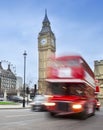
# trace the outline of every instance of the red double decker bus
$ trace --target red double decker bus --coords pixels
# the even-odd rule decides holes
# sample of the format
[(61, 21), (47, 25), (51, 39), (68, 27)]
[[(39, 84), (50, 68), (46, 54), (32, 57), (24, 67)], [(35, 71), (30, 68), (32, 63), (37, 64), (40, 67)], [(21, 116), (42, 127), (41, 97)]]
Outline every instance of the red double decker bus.
[(49, 112), (49, 114), (53, 116), (66, 115), (78, 115), (81, 119), (85, 119), (89, 116), (87, 115), (94, 115), (95, 113), (96, 102), (95, 101), (95, 89), (96, 91), (95, 77), (93, 72), (87, 63), (81, 56), (77, 55), (70, 55), (68, 56), (62, 56), (54, 58), (51, 62), (47, 69), (47, 80), (46, 78), (47, 86), (46, 95), (48, 95), (48, 100), (45, 104), (46, 107)]

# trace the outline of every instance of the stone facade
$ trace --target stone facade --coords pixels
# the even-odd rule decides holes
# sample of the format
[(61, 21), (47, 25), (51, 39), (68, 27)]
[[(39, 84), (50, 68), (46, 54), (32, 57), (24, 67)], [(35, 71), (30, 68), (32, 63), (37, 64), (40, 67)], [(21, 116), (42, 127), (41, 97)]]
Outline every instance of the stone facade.
[(99, 92), (98, 97), (100, 101), (102, 106), (103, 106), (103, 60), (98, 61), (97, 59), (95, 62), (94, 60), (94, 70), (95, 76), (98, 81), (98, 84), (100, 88), (100, 94)]
[(98, 60), (94, 61), (94, 70), (95, 76), (98, 81), (98, 85), (100, 86), (100, 92), (98, 96), (99, 98), (103, 98), (103, 60), (97, 61)]
[(39, 93), (44, 93), (45, 91), (46, 85), (45, 81), (46, 77), (46, 69), (50, 61), (50, 56), (53, 56), (51, 55), (55, 56), (56, 46), (56, 41), (54, 33), (52, 32), (49, 20), (47, 16), (47, 12), (45, 10), (45, 15), (44, 19), (42, 23), (42, 28), (38, 36), (38, 62), (39, 66), (38, 69), (39, 67), (38, 73), (39, 71), (38, 78), (39, 76), (38, 83), (38, 89)]
[(15, 93), (16, 89), (16, 78), (15, 74), (11, 71), (10, 66), (9, 64), (7, 69), (3, 69), (1, 62), (0, 63), (0, 95), (4, 95), (6, 93), (4, 92), (9, 93)]

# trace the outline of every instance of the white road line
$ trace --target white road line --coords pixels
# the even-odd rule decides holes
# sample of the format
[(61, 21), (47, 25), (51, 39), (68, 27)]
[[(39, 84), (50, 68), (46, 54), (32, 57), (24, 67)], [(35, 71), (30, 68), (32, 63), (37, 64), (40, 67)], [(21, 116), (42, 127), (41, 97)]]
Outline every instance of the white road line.
[(21, 115), (10, 115), (6, 116), (6, 118), (15, 117), (26, 116), (33, 115), (35, 114), (28, 114), (24, 115), (25, 114)]

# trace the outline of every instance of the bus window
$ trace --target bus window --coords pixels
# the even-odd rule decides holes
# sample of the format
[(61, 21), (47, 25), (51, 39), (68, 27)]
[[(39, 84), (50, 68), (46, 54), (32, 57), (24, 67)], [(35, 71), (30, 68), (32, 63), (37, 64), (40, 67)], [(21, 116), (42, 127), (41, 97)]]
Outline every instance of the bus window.
[(60, 95), (76, 95), (81, 96), (85, 95), (84, 90), (85, 92), (85, 86), (81, 84), (67, 83), (50, 83), (48, 86), (47, 90), (47, 94)]

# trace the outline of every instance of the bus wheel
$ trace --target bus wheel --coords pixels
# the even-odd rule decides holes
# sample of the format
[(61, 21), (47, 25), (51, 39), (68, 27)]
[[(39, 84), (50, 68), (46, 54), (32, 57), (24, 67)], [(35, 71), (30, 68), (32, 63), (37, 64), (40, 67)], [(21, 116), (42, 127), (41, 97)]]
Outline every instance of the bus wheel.
[(95, 114), (95, 109), (96, 109), (94, 105), (93, 107), (93, 111), (91, 115), (94, 116)]
[(100, 111), (100, 108), (96, 108), (97, 111)]
[(54, 117), (55, 115), (55, 113), (54, 112), (50, 112), (50, 116)]
[(47, 116), (48, 118), (52, 118), (55, 117), (55, 113), (51, 112), (47, 112)]
[(85, 111), (81, 112), (79, 116), (81, 120), (84, 120), (88, 118), (88, 115), (86, 109)]

